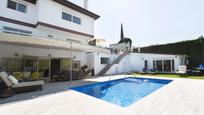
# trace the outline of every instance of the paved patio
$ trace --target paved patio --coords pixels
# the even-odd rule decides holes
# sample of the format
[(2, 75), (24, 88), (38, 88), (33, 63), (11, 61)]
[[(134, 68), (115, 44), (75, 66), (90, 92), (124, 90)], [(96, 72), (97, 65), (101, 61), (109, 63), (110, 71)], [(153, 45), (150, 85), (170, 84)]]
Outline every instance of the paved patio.
[[(0, 113), (3, 115), (38, 115), (36, 114), (45, 115), (106, 115), (204, 115), (204, 81), (200, 80), (180, 79), (172, 79), (174, 81), (167, 85), (150, 94), (139, 101), (126, 108), (121, 107), (95, 98), (72, 90), (68, 90), (69, 87), (87, 84), (98, 82), (106, 81), (110, 79), (110, 77), (99, 77), (101, 78), (96, 78), (77, 81), (56, 83), (45, 84), (43, 91), (38, 91), (29, 93), (19, 94), (14, 96), (10, 98), (0, 99)], [(125, 77), (129, 76), (119, 75), (117, 76), (112, 76), (111, 79), (116, 79)]]

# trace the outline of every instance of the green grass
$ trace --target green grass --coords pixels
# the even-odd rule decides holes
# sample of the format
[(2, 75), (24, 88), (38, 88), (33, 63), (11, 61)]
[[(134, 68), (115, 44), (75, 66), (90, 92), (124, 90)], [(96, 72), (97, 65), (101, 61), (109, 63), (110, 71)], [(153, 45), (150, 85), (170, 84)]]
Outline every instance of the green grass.
[(153, 74), (155, 75), (151, 74), (132, 74), (135, 76), (141, 75), (139, 76), (143, 75), (144, 76), (155, 76), (159, 77), (172, 78), (180, 78), (193, 79), (197, 79), (204, 80), (204, 76), (183, 76), (172, 74)]

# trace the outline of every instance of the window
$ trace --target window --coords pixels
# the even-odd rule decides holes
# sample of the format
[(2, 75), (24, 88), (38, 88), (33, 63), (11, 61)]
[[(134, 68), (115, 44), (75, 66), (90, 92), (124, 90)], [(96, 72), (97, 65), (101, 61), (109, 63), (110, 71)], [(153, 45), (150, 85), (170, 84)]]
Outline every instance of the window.
[(155, 60), (154, 59), (153, 64), (154, 69), (156, 66), (156, 69), (160, 72), (170, 72), (175, 71), (175, 61), (173, 60)]
[(24, 13), (26, 12), (26, 6), (22, 4), (18, 4), (17, 7), (18, 5), (17, 10)]
[(62, 19), (72, 22), (77, 24), (81, 24), (81, 19), (75, 16), (73, 16), (67, 13), (63, 12), (62, 13)]
[(174, 60), (170, 60), (172, 61), (172, 71), (175, 71), (175, 61)]
[(16, 10), (17, 4), (16, 2), (9, 0), (8, 1), (7, 7), (11, 9)]
[(81, 43), (81, 41), (75, 40), (74, 40), (67, 38), (66, 41), (77, 43)]
[(12, 32), (16, 34), (18, 33), (18, 29), (9, 27), (4, 26), (3, 28), (4, 32), (9, 32), (7, 31)]
[(22, 33), (22, 35), (27, 34), (32, 34), (32, 32), (30, 31), (22, 30), (18, 29), (19, 33)]
[(52, 39), (53, 37), (53, 35), (48, 35), (48, 38)]
[(38, 58), (36, 57), (25, 56), (24, 59), (24, 70), (27, 71), (36, 71), (37, 69)]
[(5, 26), (3, 28), (3, 32), (12, 34), (16, 34), (28, 36), (32, 34), (32, 32), (30, 31), (23, 30), (9, 27)]
[(80, 61), (73, 61), (73, 70), (79, 70), (80, 68)]
[(109, 62), (109, 58), (106, 58), (102, 57), (101, 60), (101, 64), (108, 64)]
[(49, 59), (39, 59), (38, 64), (38, 70), (40, 71), (49, 70), (49, 66), (50, 64)]
[(81, 19), (77, 17), (73, 16), (73, 22), (77, 24), (81, 24)]
[(117, 54), (120, 52), (116, 49), (114, 49), (114, 53)]
[(171, 72), (171, 60), (164, 60), (163, 63), (164, 68), (164, 72)]
[(153, 68), (156, 68), (156, 62), (157, 61), (153, 60)]
[(63, 12), (62, 13), (62, 19), (69, 21), (72, 21), (72, 16), (70, 14)]
[(71, 59), (61, 59), (60, 62), (60, 70), (70, 70), (71, 66)]
[(21, 59), (9, 58), (2, 58), (2, 69), (9, 72), (21, 71), (22, 67), (22, 60)]
[(163, 64), (162, 60), (156, 60), (156, 66), (159, 72), (160, 70), (160, 72), (163, 71)]
[(16, 2), (11, 0), (8, 0), (7, 8), (8, 8), (19, 11), (25, 13), (26, 13), (26, 7), (27, 9), (26, 5), (19, 3)]
[(148, 61), (146, 59), (144, 62), (144, 67), (147, 68), (148, 68)]

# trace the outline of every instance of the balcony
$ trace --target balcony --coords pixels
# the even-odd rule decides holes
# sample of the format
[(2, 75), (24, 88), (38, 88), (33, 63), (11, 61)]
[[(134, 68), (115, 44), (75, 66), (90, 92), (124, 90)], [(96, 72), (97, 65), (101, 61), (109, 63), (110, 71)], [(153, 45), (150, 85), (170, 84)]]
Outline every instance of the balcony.
[(0, 39), (0, 43), (11, 45), (16, 45), (32, 47), (41, 48), (59, 49), (64, 50), (70, 50), (70, 49), (74, 51), (90, 52), (94, 52), (101, 53), (110, 54), (110, 50), (93, 46), (87, 44), (83, 44), (79, 42), (77, 42), (73, 40), (67, 40), (52, 39), (48, 37), (37, 35), (33, 35), (32, 32), (26, 31), (22, 32), (21, 30), (15, 30), (15, 32), (14, 32), (10, 30), (0, 30), (0, 34), (1, 38)]

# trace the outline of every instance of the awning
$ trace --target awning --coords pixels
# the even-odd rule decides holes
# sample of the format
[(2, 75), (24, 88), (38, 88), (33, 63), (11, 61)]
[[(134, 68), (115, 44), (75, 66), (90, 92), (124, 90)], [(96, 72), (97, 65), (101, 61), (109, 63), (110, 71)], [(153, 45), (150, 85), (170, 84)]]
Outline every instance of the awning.
[(0, 32), (0, 44), (16, 45), (20, 46), (33, 47), (38, 48), (55, 49), (69, 50), (72, 49), (74, 51), (92, 52), (102, 53), (109, 54), (110, 54), (110, 50), (108, 49), (101, 48), (84, 44), (80, 43), (71, 42), (67, 41), (57, 40), (45, 38), (38, 37), (32, 36), (25, 36), (21, 35), (11, 34)]

